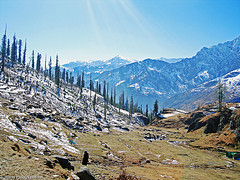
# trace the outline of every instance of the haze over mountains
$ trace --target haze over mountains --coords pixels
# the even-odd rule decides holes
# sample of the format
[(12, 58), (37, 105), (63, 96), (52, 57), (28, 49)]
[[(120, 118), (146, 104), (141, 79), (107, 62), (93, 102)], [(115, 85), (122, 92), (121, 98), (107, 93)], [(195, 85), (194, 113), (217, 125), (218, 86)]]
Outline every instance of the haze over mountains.
[[(149, 103), (150, 107), (156, 99), (165, 107), (168, 106), (189, 107), (185, 104), (194, 104), (194, 99), (190, 100), (188, 95), (177, 99), (179, 93), (189, 92), (192, 90), (196, 92), (196, 88), (203, 87), (208, 84), (223, 76), (226, 78), (227, 74), (235, 70), (240, 68), (240, 37), (237, 37), (236, 39), (207, 48), (207, 47), (202, 48), (196, 55), (191, 58), (177, 59), (170, 60), (161, 58), (160, 60), (150, 59), (146, 59), (142, 61), (137, 61), (133, 62), (119, 56), (107, 61), (80, 62), (70, 63), (62, 66), (73, 72), (75, 76), (83, 71), (88, 75), (92, 75), (93, 80), (103, 83), (104, 80), (109, 83), (109, 87), (117, 87), (117, 93), (119, 94), (123, 91), (128, 95), (124, 96), (129, 98), (133, 94), (134, 101), (144, 106)], [(235, 78), (236, 81), (234, 85), (238, 84), (239, 79)], [(165, 100), (172, 98), (171, 103)], [(231, 84), (228, 84), (228, 88), (231, 88)], [(183, 98), (185, 97), (189, 100), (188, 102)], [(174, 103), (175, 99), (179, 103)]]

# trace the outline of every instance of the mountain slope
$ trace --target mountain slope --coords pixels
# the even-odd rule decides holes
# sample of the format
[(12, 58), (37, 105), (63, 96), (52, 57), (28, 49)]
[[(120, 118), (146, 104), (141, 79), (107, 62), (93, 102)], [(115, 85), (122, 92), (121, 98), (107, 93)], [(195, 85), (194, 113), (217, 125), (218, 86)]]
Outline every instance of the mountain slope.
[[(192, 110), (202, 105), (203, 104), (210, 103), (216, 101), (216, 87), (219, 81), (219, 78), (217, 78), (199, 85), (197, 88), (192, 89), (188, 91), (174, 96), (163, 102), (164, 105), (168, 107), (182, 108), (183, 109)], [(239, 69), (232, 71), (221, 77), (220, 81), (225, 87), (225, 95), (224, 101), (228, 102), (231, 101), (239, 101), (240, 91), (240, 69)]]
[(192, 88), (196, 88), (198, 85), (224, 75), (240, 67), (240, 36), (232, 41), (229, 41), (225, 43), (216, 45), (209, 48), (203, 47), (196, 55), (191, 58), (186, 58), (176, 63), (169, 63), (159, 60), (146, 59), (146, 60), (129, 64), (113, 70), (104, 72), (95, 79), (101, 82), (105, 80), (113, 87), (117, 85), (119, 94), (124, 90), (129, 96), (133, 95), (139, 104), (152, 104), (155, 99), (163, 101), (179, 93), (185, 92)]
[(96, 61), (82, 62), (76, 61), (78, 62), (71, 62), (62, 66), (62, 68), (66, 68), (69, 71), (73, 73), (73, 75), (75, 78), (75, 80), (77, 76), (82, 74), (82, 72), (86, 72), (85, 73), (86, 80), (89, 80), (90, 76), (90, 73), (93, 78), (97, 76), (105, 71), (109, 71), (120, 67), (124, 65), (132, 63), (132, 61), (118, 55), (118, 56), (108, 60), (104, 60), (102, 61), (100, 60)]

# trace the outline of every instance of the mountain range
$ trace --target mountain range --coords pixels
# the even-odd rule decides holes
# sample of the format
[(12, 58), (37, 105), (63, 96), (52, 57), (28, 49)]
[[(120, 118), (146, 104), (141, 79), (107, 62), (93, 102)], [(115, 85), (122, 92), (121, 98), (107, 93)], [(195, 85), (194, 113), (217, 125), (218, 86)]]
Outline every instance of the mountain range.
[[(236, 39), (207, 48), (207, 47), (202, 48), (196, 55), (190, 58), (176, 59), (173, 61), (168, 61), (163, 58), (157, 59), (146, 59), (142, 61), (130, 61), (119, 56), (107, 61), (98, 61), (86, 63), (70, 63), (62, 66), (68, 68), (76, 74), (82, 71), (86, 72), (86, 74), (91, 74), (95, 81), (103, 82), (104, 80), (109, 83), (109, 87), (117, 87), (117, 94), (124, 92), (129, 99), (132, 94), (135, 102), (144, 106), (148, 104), (152, 105), (156, 99), (165, 107), (174, 105), (174, 100), (179, 101), (179, 95), (185, 93), (193, 92), (196, 88), (203, 87), (214, 80), (215, 83), (217, 78), (219, 78), (233, 71), (240, 68), (240, 37), (237, 37)], [(185, 105), (187, 100), (182, 97), (182, 101), (177, 103), (179, 107), (183, 107), (181, 104), (183, 101)], [(171, 97), (171, 103), (167, 100)], [(188, 96), (185, 97), (189, 100)]]

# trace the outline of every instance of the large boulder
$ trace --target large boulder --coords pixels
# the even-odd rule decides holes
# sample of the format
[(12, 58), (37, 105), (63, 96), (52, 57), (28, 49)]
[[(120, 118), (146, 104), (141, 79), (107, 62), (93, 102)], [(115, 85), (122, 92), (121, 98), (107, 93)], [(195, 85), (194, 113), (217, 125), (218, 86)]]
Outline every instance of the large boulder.
[(186, 125), (190, 125), (196, 121), (196, 120), (200, 120), (202, 118), (206, 116), (202, 113), (204, 112), (194, 112), (196, 113), (192, 113), (190, 117), (191, 118), (188, 118), (185, 122)]
[(215, 133), (217, 132), (220, 120), (219, 116), (216, 114), (217, 115), (212, 115), (208, 116), (209, 118), (207, 120), (207, 124), (204, 130), (204, 132), (205, 134), (210, 133)]
[(70, 165), (72, 164), (70, 163), (68, 158), (61, 156), (55, 155), (53, 156), (61, 166), (62, 168), (70, 170), (74, 170), (74, 166)]
[(206, 122), (200, 121), (199, 120), (201, 119), (196, 119), (195, 122), (192, 123), (189, 127), (187, 132), (194, 131), (198, 129), (199, 129), (207, 124)]
[(87, 167), (82, 168), (78, 173), (77, 171), (76, 175), (81, 179), (79, 180), (96, 180), (96, 178), (92, 175)]

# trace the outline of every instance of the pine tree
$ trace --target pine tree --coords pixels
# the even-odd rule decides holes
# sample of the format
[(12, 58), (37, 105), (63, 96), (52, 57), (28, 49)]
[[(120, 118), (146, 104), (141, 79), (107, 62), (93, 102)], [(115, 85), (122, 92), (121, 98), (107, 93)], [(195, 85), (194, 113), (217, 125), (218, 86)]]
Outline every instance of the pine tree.
[(56, 57), (56, 61), (55, 74), (55, 82), (57, 86), (59, 86), (60, 78), (60, 69), (58, 59), (58, 54)]
[(93, 108), (95, 111), (96, 101), (96, 92), (93, 99)]
[(7, 57), (10, 57), (10, 40), (8, 38), (7, 49)]
[(32, 68), (33, 70), (35, 66), (34, 57), (34, 49), (32, 52)]
[(124, 90), (121, 95), (120, 93), (119, 100), (119, 106), (121, 109), (125, 109), (124, 104)]
[(106, 100), (106, 81), (104, 80), (103, 93), (104, 100)]
[(125, 110), (128, 111), (129, 111), (129, 105), (128, 98), (126, 98), (125, 105)]
[(70, 72), (69, 78), (69, 82), (72, 86), (72, 72)]
[(131, 117), (134, 112), (134, 105), (133, 96), (131, 96), (130, 105), (130, 110), (129, 110)]
[(25, 46), (23, 54), (23, 61), (22, 62), (25, 67), (26, 61), (26, 54), (27, 49), (26, 45), (27, 47), (26, 43), (27, 44), (25, 39)]
[(107, 97), (106, 98), (108, 104), (109, 101), (109, 83), (107, 83), (107, 91), (106, 95)]
[(146, 117), (148, 117), (148, 104), (146, 104)]
[(107, 106), (108, 105), (104, 104), (104, 118), (105, 122), (107, 118)]
[(113, 89), (111, 87), (111, 95), (110, 100), (110, 104), (113, 105)]
[(14, 34), (13, 39), (13, 41), (11, 49), (11, 55), (12, 67), (16, 61), (17, 57), (17, 47), (16, 38)]
[(92, 79), (90, 74), (90, 77), (89, 87), (90, 91), (90, 100), (91, 102), (91, 98), (92, 86)]
[(50, 55), (49, 66), (49, 78), (51, 81), (52, 77), (52, 70), (51, 72), (52, 66), (52, 60)]
[(47, 53), (45, 56), (45, 64), (44, 75), (46, 79), (47, 76)]
[(99, 93), (99, 84), (97, 80), (96, 85), (95, 92), (98, 93)]
[(18, 63), (21, 63), (22, 59), (21, 60), (22, 47), (22, 40), (20, 39), (18, 43), (19, 44), (18, 57)]
[(78, 75), (77, 78), (77, 85), (80, 89), (81, 87), (81, 75)]
[(99, 93), (101, 96), (101, 83), (99, 81), (99, 86), (98, 91), (99, 89)]
[(62, 79), (65, 83), (66, 70), (67, 69), (63, 68), (62, 77)]
[(156, 99), (154, 105), (153, 112), (155, 117), (156, 116), (158, 112), (158, 101)]
[(113, 104), (116, 105), (116, 87), (114, 87), (114, 93)]
[(69, 83), (69, 79), (68, 70), (66, 73), (66, 79), (67, 85)]
[(36, 68), (37, 72), (40, 72), (41, 66), (41, 57), (42, 57), (40, 53), (38, 53), (37, 56), (37, 61)]
[(216, 87), (216, 92), (215, 92), (217, 96), (218, 110), (220, 112), (222, 111), (222, 107), (224, 96), (226, 90), (224, 85), (221, 81), (220, 79)]
[(5, 30), (5, 34), (3, 36), (2, 41), (2, 45), (1, 52), (2, 56), (1, 71), (4, 71), (5, 62), (6, 52), (6, 28)]
[(82, 72), (82, 82), (81, 80), (82, 83), (81, 88), (84, 88), (85, 86), (84, 76), (84, 72)]

